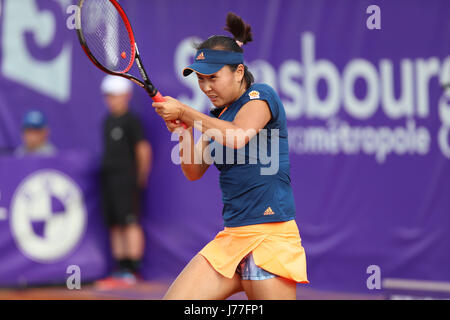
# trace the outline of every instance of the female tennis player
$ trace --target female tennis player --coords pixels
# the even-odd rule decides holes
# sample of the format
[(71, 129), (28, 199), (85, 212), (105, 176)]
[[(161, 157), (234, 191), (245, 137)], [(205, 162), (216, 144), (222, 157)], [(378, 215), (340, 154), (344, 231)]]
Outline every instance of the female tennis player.
[[(201, 89), (208, 97), (216, 108), (208, 116), (170, 97), (166, 97), (166, 102), (153, 103), (156, 112), (164, 119), (169, 130), (180, 132), (181, 167), (188, 180), (196, 180), (202, 177), (213, 161), (220, 172), (220, 185), (222, 193), (224, 229), (192, 259), (170, 287), (164, 299), (225, 299), (235, 293), (244, 290), (249, 299), (296, 299), (296, 283), (308, 283), (306, 271), (306, 258), (295, 220), (295, 205), (290, 182), (288, 144), (285, 110), (277, 94), (270, 86), (263, 84), (254, 84), (253, 76), (244, 64), (242, 45), (252, 40), (251, 27), (235, 14), (228, 13), (226, 29), (235, 37), (212, 36), (198, 46), (194, 62), (183, 70), (184, 77), (195, 72)], [(265, 151), (269, 154), (275, 149), (279, 154), (271, 154), (271, 160), (276, 159), (278, 171), (268, 174), (262, 174), (263, 168), (267, 168), (267, 162), (261, 158)], [(194, 147), (193, 127), (204, 134)], [(256, 152), (252, 152), (251, 141), (257, 141)], [(234, 156), (232, 161), (225, 155), (231, 151)], [(189, 129), (182, 129), (181, 122), (187, 125)], [(245, 162), (236, 160), (239, 155)], [(269, 150), (261, 150), (269, 145)], [(171, 120), (179, 120), (174, 124)], [(194, 161), (196, 157), (202, 161)]]

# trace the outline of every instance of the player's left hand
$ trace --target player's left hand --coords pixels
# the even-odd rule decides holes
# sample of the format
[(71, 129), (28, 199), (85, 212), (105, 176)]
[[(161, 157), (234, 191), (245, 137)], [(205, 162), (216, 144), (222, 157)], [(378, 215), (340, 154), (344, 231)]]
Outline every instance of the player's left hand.
[(169, 96), (165, 96), (164, 99), (167, 101), (163, 102), (153, 102), (152, 106), (154, 107), (156, 112), (167, 122), (168, 121), (177, 120), (181, 119), (181, 118), (183, 111), (184, 105), (179, 101)]
[(170, 121), (165, 121), (166, 126), (169, 131), (169, 132), (173, 133), (174, 132), (178, 134), (182, 134), (186, 128), (182, 123), (180, 120), (174, 120)]

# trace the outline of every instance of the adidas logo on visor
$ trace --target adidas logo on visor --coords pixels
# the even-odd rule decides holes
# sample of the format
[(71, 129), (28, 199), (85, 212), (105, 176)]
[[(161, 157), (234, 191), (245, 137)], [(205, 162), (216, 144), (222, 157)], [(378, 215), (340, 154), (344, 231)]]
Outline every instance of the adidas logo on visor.
[(205, 58), (204, 53), (202, 52), (197, 56), (196, 60), (204, 60)]

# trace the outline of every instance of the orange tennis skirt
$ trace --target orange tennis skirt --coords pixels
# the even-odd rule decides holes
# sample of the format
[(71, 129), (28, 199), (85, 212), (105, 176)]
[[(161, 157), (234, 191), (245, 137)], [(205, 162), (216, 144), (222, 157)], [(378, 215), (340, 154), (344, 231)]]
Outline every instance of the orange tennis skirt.
[(225, 227), (223, 231), (219, 232), (214, 239), (205, 246), (199, 253), (206, 258), (216, 271), (228, 278), (233, 277), (240, 262), (248, 253), (252, 252), (255, 264), (259, 267), (278, 276), (300, 283), (308, 283), (306, 269), (306, 257), (304, 249), (301, 244), (301, 240), (295, 219), (285, 222), (281, 222), (258, 224), (239, 227)]

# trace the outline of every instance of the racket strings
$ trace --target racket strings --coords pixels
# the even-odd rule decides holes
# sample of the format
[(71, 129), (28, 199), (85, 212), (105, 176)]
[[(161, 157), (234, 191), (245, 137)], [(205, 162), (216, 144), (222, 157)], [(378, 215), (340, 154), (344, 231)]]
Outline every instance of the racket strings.
[(92, 54), (99, 63), (106, 68), (114, 72), (124, 73), (129, 71), (134, 59), (133, 50), (129, 33), (124, 21), (114, 5), (108, 0), (86, 0), (81, 9), (81, 24), (82, 32), (88, 47)]

